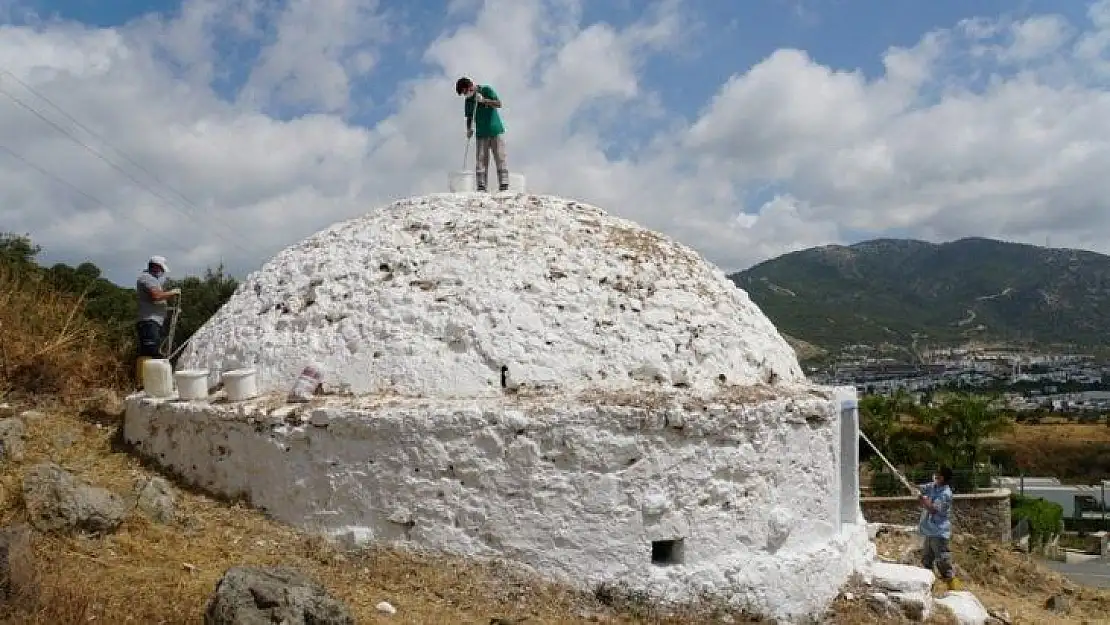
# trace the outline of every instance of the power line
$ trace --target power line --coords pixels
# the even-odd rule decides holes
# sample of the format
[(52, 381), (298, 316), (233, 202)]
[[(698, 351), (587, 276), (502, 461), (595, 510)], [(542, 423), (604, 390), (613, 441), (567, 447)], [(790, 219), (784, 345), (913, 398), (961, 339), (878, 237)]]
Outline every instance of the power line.
[[(31, 113), (74, 142), (148, 192), (166, 203), (172, 208), (187, 218), (195, 220), (195, 215), (190, 215), (173, 201), (144, 183), (112, 161), (99, 151), (83, 142), (66, 129), (44, 115), (39, 111), (0, 87), (0, 94), (6, 97), (17, 105)], [(250, 252), (243, 245), (229, 240), (213, 228), (212, 232), (230, 245), (244, 252)]]
[[(63, 178), (30, 161), (6, 146), (0, 144), (0, 151), (5, 153), (46, 177), (66, 187), (94, 203), (110, 211), (113, 210), (105, 202), (72, 184)], [(179, 243), (172, 242), (161, 234), (148, 228), (139, 223), (135, 223), (142, 229), (165, 242), (172, 248), (187, 252), (187, 249)]]
[(195, 202), (173, 187), (130, 157), (123, 151), (109, 142), (106, 138), (88, 127), (71, 115), (45, 95), (35, 89), (8, 70), (0, 68), (0, 74), (5, 74), (20, 85), (26, 90), (46, 103), (68, 120), (78, 127), (99, 140), (118, 154), (132, 165), (145, 173), (157, 182), (174, 193), (190, 206), (200, 208)]

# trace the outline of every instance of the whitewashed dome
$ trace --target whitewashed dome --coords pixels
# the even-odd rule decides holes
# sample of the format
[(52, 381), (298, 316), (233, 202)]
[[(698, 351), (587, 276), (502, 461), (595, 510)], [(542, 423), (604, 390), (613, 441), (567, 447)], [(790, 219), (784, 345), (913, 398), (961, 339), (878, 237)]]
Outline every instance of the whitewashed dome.
[(402, 200), (336, 225), (282, 251), (244, 281), (228, 302), (197, 332), (183, 354), (182, 366), (219, 371), (246, 365), (258, 369), (260, 389), (285, 391), (306, 363), (322, 364), (328, 386), (348, 386), (351, 392), (442, 398), (492, 396), (515, 390), (564, 392), (590, 389), (615, 391), (680, 386), (709, 391), (725, 386), (804, 382), (794, 351), (755, 304), (720, 271), (687, 246), (586, 204), (556, 197), (521, 194), (439, 194)]

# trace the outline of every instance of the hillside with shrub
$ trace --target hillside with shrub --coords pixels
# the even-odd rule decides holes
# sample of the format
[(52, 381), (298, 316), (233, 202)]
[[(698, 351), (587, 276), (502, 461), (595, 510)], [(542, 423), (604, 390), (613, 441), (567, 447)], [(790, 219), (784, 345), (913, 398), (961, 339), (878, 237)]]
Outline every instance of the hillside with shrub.
[(1077, 345), (1086, 350), (1110, 347), (1105, 328), (1110, 316), (1110, 256), (1082, 250), (1050, 248), (982, 238), (969, 238), (938, 244), (906, 239), (877, 239), (846, 246), (828, 245), (787, 253), (730, 276), (785, 334), (833, 352), (852, 344), (911, 346), (915, 344), (961, 344), (972, 341), (1041, 345)]
[[(0, 235), (0, 387), (0, 395), (57, 395), (70, 397), (92, 388), (127, 388), (133, 384), (130, 365), (135, 355), (136, 294), (134, 288), (122, 287), (102, 277), (102, 271), (93, 263), (85, 262), (74, 267), (63, 263), (45, 266), (37, 261), (42, 250), (27, 237), (5, 233)], [(200, 275), (168, 280), (167, 288), (180, 288), (182, 306), (175, 334), (175, 345), (182, 345), (235, 291), (239, 283), (219, 266)], [(146, 259), (138, 259), (136, 277)]]

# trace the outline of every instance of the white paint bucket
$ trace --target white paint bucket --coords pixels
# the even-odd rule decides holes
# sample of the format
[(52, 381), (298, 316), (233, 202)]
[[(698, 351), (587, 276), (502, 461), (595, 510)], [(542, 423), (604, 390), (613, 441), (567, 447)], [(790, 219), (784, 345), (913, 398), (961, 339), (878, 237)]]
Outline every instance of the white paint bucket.
[(223, 374), (222, 378), (228, 399), (234, 402), (243, 401), (254, 397), (258, 395), (256, 374), (255, 370), (250, 368), (227, 371)]
[(180, 399), (187, 400), (200, 400), (207, 399), (208, 395), (208, 371), (201, 369), (190, 369), (188, 370), (180, 370), (175, 373), (175, 378), (178, 390), (178, 395)]
[(148, 359), (143, 364), (143, 389), (149, 396), (157, 398), (164, 398), (172, 396), (174, 389), (172, 367), (168, 359)]
[(509, 191), (519, 193), (526, 193), (526, 180), (524, 175), (519, 173), (509, 172)]
[(449, 188), (451, 193), (457, 193), (474, 192), (476, 188), (475, 179), (475, 175), (473, 171), (454, 171), (449, 174)]

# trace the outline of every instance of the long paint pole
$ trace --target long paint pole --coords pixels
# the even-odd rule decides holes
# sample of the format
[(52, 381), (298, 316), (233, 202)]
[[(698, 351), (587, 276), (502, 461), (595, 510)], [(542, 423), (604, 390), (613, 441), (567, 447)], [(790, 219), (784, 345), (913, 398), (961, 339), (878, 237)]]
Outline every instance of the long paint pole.
[(861, 429), (859, 435), (875, 452), (886, 465), (899, 479), (908, 490), (915, 496), (920, 494), (920, 490), (912, 485), (887, 459), (863, 432)]

